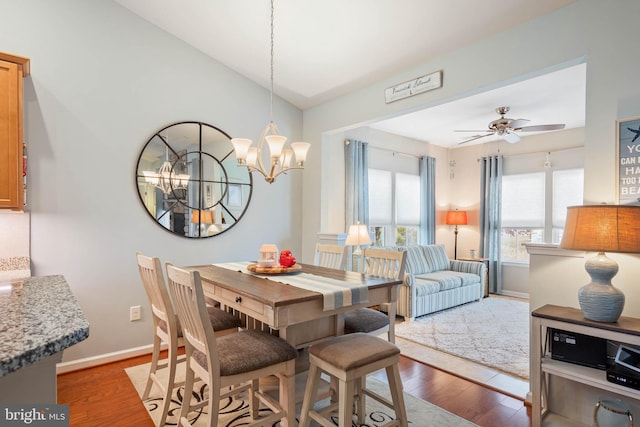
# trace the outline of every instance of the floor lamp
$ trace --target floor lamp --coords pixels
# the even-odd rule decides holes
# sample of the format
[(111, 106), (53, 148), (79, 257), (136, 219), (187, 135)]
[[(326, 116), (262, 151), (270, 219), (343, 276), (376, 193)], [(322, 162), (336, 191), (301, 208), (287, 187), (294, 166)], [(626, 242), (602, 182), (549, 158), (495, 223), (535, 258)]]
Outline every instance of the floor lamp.
[(457, 249), (458, 229), (458, 225), (467, 225), (467, 211), (460, 211), (456, 210), (447, 212), (446, 223), (448, 225), (454, 225), (455, 227), (454, 231), (455, 235), (454, 255), (454, 259), (457, 259)]

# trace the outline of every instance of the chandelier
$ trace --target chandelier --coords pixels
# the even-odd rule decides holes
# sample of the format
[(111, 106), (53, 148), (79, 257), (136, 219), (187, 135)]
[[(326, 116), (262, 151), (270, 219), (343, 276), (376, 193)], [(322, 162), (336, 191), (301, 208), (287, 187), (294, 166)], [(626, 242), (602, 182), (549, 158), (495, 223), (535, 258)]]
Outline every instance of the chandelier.
[[(232, 140), (238, 165), (246, 166), (250, 172), (256, 171), (262, 174), (268, 183), (273, 183), (278, 175), (293, 169), (303, 169), (310, 144), (305, 142), (292, 142), (288, 148), (286, 144), (287, 137), (280, 135), (278, 129), (273, 120), (274, 59), (274, 0), (271, 0), (270, 29), (270, 42), (271, 46), (270, 55), (270, 121), (259, 136), (256, 146), (252, 146), (252, 140), (245, 138), (233, 138)], [(263, 153), (265, 141), (269, 151), (269, 158), (268, 167), (264, 166)], [(291, 163), (295, 155), (295, 163)]]
[(166, 195), (177, 189), (186, 189), (189, 181), (190, 176), (187, 174), (175, 174), (173, 166), (168, 159), (169, 156), (167, 147), (166, 152), (167, 160), (165, 160), (157, 172), (149, 171), (143, 171), (145, 182), (158, 188)]

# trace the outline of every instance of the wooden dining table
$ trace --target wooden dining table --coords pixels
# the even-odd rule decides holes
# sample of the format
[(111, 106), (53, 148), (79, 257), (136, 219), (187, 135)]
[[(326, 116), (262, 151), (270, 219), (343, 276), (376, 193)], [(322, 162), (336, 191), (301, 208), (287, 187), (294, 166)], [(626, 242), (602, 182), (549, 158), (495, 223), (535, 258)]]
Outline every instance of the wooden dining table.
[(237, 271), (217, 265), (203, 265), (184, 267), (199, 272), (205, 296), (221, 303), (224, 308), (241, 314), (245, 328), (267, 330), (279, 336), (296, 348), (301, 349), (328, 338), (344, 333), (344, 312), (363, 307), (387, 304), (391, 331), (394, 327), (398, 290), (403, 280), (398, 280), (300, 263), (301, 267), (300, 272), (336, 280), (352, 285), (365, 285), (368, 289), (368, 301), (325, 310), (321, 293), (282, 283), (287, 278), (277, 275), (269, 276), (257, 275), (244, 271)]

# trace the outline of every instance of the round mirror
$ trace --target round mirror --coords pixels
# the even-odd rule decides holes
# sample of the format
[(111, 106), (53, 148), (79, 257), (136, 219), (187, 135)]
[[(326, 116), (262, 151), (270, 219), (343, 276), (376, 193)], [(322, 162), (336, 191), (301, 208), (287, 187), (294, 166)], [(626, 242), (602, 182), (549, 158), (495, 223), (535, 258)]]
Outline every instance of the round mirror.
[(233, 146), (228, 135), (216, 127), (200, 122), (182, 122), (170, 125), (158, 131), (147, 141), (138, 158), (136, 180), (140, 200), (151, 217), (163, 228), (181, 236), (192, 238), (203, 238), (215, 236), (231, 228), (241, 219), (249, 204), (252, 193), (252, 177), (246, 167), (238, 166)]

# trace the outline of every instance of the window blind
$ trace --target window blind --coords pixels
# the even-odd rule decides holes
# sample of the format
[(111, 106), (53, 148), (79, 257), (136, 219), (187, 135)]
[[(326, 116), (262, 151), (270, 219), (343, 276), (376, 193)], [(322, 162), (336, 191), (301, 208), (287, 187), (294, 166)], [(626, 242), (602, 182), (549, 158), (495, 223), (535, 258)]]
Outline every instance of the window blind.
[(545, 176), (544, 172), (536, 173), (505, 175), (502, 180), (502, 228), (544, 228), (545, 220)]
[(564, 228), (566, 220), (567, 206), (583, 205), (584, 169), (568, 169), (566, 170), (557, 170), (553, 172), (552, 219), (552, 226), (555, 228)]
[(368, 171), (369, 189), (369, 224), (388, 225), (392, 223), (392, 176), (390, 171), (379, 170), (370, 168)]

